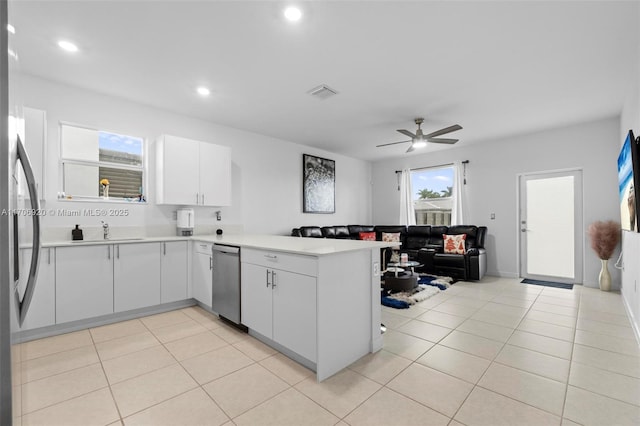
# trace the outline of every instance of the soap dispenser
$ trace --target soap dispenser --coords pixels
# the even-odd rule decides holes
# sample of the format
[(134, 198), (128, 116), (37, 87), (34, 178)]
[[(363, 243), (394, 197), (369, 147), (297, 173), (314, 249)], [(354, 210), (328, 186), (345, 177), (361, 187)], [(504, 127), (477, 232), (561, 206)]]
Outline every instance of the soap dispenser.
[(72, 229), (72, 240), (83, 240), (83, 233), (82, 229), (80, 229), (78, 224), (76, 224), (75, 227), (75, 229)]

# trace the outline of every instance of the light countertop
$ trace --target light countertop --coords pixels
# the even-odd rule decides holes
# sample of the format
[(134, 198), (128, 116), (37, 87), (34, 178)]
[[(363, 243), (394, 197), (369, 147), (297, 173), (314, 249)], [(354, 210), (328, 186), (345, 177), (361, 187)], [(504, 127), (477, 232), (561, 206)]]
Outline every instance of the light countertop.
[(42, 243), (42, 248), (55, 247), (67, 247), (91, 245), (121, 244), (136, 243), (168, 242), (175, 241), (188, 241), (193, 239), (193, 237), (185, 236), (164, 236), (162, 237), (116, 237), (108, 239), (97, 239), (73, 241), (69, 240), (61, 241), (47, 241)]
[(249, 234), (231, 234), (222, 236), (212, 235), (203, 235), (191, 237), (193, 240), (221, 244), (250, 248), (316, 256), (321, 255), (328, 255), (351, 251), (356, 251), (366, 249), (390, 247), (399, 245), (397, 242), (367, 241), (342, 239), (311, 238), (271, 235)]
[(98, 239), (75, 241), (66, 240), (62, 241), (47, 241), (42, 243), (42, 248), (55, 247), (78, 247), (86, 245), (126, 244), (180, 241), (198, 241), (257, 249), (292, 253), (306, 255), (328, 255), (358, 250), (398, 246), (397, 242), (366, 241), (342, 239), (311, 238), (256, 234), (230, 234), (221, 236), (213, 235), (179, 236), (137, 237), (114, 237), (106, 240)]

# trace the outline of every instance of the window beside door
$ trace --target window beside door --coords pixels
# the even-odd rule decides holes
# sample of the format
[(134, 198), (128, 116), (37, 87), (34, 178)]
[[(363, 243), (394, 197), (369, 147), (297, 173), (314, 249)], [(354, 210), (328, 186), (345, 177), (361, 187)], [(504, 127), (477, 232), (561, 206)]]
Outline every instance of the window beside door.
[(443, 166), (439, 167), (427, 168), (411, 170), (411, 183), (412, 187), (414, 208), (417, 225), (442, 225), (449, 226), (451, 223), (451, 213), (453, 205), (453, 199), (452, 195), (454, 182), (454, 170), (453, 166)]

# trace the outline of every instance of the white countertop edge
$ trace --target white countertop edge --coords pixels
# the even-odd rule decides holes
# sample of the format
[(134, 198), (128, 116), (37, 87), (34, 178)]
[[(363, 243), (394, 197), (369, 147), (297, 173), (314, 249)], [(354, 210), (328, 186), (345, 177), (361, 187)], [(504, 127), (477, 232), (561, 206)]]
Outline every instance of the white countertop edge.
[(184, 236), (164, 236), (162, 237), (131, 237), (113, 238), (105, 240), (82, 240), (74, 242), (69, 240), (65, 241), (53, 241), (43, 242), (41, 246), (44, 248), (57, 247), (78, 247), (90, 245), (124, 244), (139, 243), (165, 242), (178, 241), (189, 241), (194, 237)]
[(312, 238), (255, 234), (231, 234), (222, 236), (214, 235), (179, 236), (114, 238), (105, 240), (84, 240), (76, 242), (70, 241), (50, 241), (42, 243), (42, 248), (59, 247), (79, 247), (89, 245), (127, 244), (180, 241), (199, 241), (208, 243), (223, 244), (248, 248), (317, 256), (337, 254), (338, 253), (368, 249), (398, 246), (398, 242), (367, 241), (343, 239)]
[(192, 240), (211, 243), (228, 245), (254, 249), (274, 251), (306, 255), (319, 256), (336, 254), (345, 252), (369, 249), (390, 247), (400, 245), (396, 242), (369, 241), (342, 239), (310, 238), (273, 235), (247, 234), (234, 234), (219, 236), (215, 235), (209, 236), (193, 236)]

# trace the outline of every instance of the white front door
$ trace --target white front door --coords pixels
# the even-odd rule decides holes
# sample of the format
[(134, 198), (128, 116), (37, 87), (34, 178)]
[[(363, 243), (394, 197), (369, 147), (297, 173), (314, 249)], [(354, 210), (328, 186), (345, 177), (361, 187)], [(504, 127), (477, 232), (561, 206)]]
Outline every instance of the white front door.
[(527, 174), (519, 176), (520, 192), (519, 224), (520, 246), (520, 275), (525, 278), (571, 283), (582, 283), (582, 251), (583, 237), (582, 214), (582, 174), (580, 170)]

